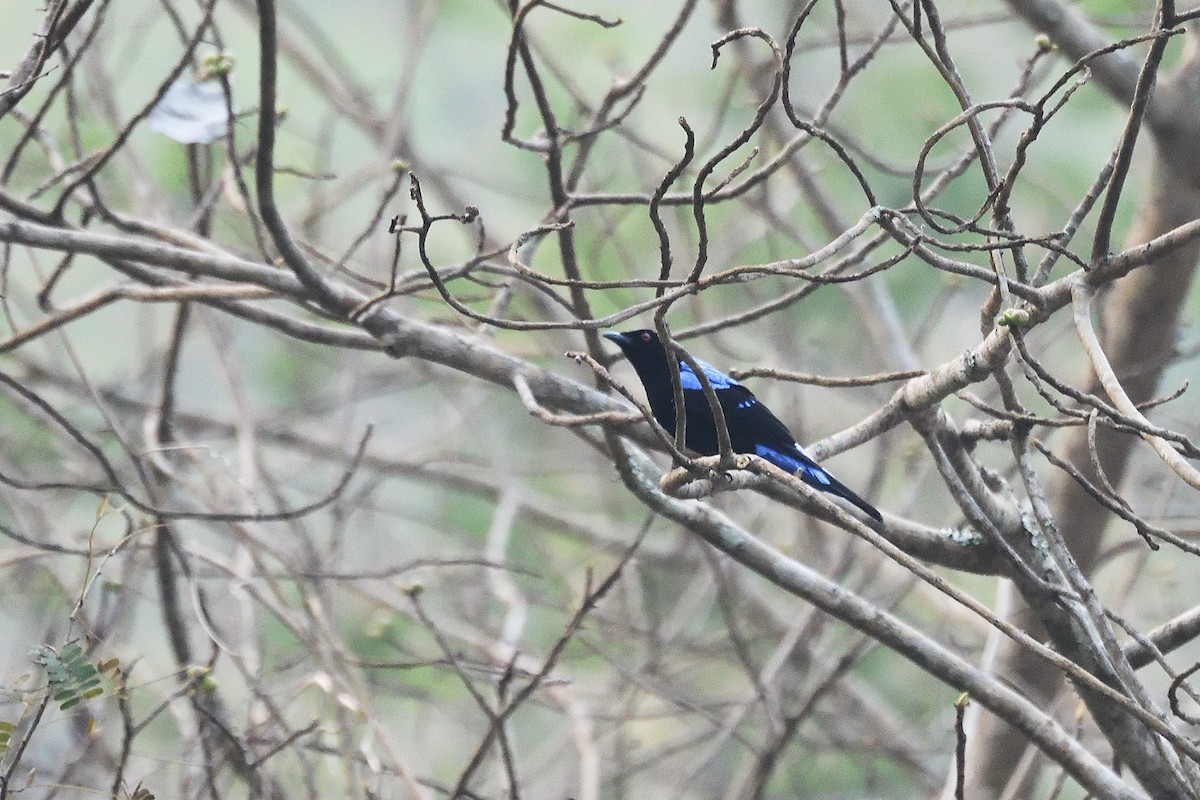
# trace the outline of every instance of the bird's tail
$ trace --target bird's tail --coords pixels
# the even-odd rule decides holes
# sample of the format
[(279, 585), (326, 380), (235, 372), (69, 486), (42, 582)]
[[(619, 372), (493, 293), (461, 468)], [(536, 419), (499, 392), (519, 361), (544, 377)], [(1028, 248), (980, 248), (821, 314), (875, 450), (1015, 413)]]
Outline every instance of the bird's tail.
[(881, 513), (877, 509), (835, 478), (830, 477), (831, 481), (830, 486), (824, 488), (831, 493), (844, 499), (860, 509), (869, 516), (877, 521), (882, 522), (883, 519)]
[(800, 480), (826, 492), (859, 507), (865, 515), (879, 522), (883, 522), (883, 516), (878, 509), (856, 494), (850, 488), (823, 469), (816, 467), (821, 470), (822, 476), (819, 480), (814, 476), (810, 476), (807, 470), (800, 471)]

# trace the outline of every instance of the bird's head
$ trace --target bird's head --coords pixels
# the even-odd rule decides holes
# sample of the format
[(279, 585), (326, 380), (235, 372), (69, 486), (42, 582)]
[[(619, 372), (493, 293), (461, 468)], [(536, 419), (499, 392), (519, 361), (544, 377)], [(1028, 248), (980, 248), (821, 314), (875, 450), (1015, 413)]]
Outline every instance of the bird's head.
[(624, 332), (606, 332), (603, 336), (618, 345), (643, 382), (657, 383), (662, 380), (667, 380), (667, 358), (665, 350), (656, 332), (647, 328)]
[(618, 345), (630, 362), (636, 366), (643, 364), (657, 364), (665, 359), (665, 351), (656, 332), (648, 329), (642, 329), (624, 332), (606, 332), (603, 336)]

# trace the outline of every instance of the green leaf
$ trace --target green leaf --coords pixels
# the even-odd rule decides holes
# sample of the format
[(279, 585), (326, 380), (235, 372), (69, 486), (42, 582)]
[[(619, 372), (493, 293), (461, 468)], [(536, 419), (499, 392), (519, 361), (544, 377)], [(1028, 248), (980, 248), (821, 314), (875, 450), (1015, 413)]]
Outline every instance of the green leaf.
[(35, 651), (33, 661), (44, 666), (47, 678), (48, 688), (54, 700), (59, 703), (62, 710), (67, 710), (84, 700), (102, 695), (104, 691), (100, 672), (88, 658), (79, 644), (74, 641), (64, 646), (60, 652), (56, 652), (52, 647), (44, 646)]

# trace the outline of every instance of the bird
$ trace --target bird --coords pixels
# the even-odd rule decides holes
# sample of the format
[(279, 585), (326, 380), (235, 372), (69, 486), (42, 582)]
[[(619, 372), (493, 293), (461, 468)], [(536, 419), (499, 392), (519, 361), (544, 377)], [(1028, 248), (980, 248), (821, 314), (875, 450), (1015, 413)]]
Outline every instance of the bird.
[[(700, 359), (694, 359), (714, 391), (724, 416), (732, 450), (736, 453), (753, 454), (798, 477), (808, 485), (846, 500), (877, 521), (883, 521), (880, 512), (811, 459), (796, 441), (788, 429), (747, 387)], [(631, 364), (642, 384), (654, 418), (667, 432), (674, 432), (676, 422), (674, 397), (666, 351), (656, 332), (642, 329), (623, 332), (607, 332), (602, 335), (618, 346)], [(701, 455), (719, 454), (718, 436), (713, 414), (698, 377), (684, 359), (678, 359), (678, 366), (685, 411), (685, 441), (687, 448)]]

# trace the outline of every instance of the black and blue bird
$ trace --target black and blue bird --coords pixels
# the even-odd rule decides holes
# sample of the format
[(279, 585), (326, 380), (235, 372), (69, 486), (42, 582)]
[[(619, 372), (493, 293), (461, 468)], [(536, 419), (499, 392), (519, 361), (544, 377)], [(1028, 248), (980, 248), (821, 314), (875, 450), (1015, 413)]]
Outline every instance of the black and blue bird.
[[(880, 512), (827, 472), (807, 455), (783, 423), (742, 384), (703, 361), (695, 359), (715, 393), (724, 416), (732, 450), (736, 453), (754, 454), (790, 473), (795, 474), (805, 483), (846, 500), (876, 520), (882, 520)], [(643, 386), (653, 415), (663, 428), (673, 433), (676, 425), (674, 396), (666, 351), (655, 330), (635, 330), (621, 333), (610, 332), (603, 335), (619, 346), (635, 370)], [(686, 419), (685, 441), (688, 448), (701, 455), (719, 454), (718, 436), (713, 414), (698, 377), (683, 360), (678, 362)]]

